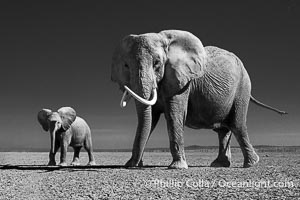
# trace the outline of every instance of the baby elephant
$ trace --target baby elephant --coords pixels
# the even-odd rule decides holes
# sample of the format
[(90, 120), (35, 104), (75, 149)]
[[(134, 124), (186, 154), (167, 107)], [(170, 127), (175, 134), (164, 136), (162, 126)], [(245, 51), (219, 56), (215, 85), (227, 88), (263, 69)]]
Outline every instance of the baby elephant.
[(91, 131), (87, 123), (81, 118), (77, 116), (75, 110), (70, 107), (61, 107), (57, 112), (53, 112), (48, 109), (43, 109), (38, 112), (38, 120), (41, 125), (45, 131), (50, 130), (51, 146), (49, 157), (49, 161), (48, 165), (56, 165), (55, 159), (55, 155), (58, 149), (61, 148), (60, 166), (67, 166), (66, 159), (66, 155), (68, 146), (74, 147), (74, 157), (71, 165), (79, 165), (79, 156), (80, 150), (83, 145), (88, 153), (89, 159), (88, 165), (95, 165), (93, 154), (92, 146)]

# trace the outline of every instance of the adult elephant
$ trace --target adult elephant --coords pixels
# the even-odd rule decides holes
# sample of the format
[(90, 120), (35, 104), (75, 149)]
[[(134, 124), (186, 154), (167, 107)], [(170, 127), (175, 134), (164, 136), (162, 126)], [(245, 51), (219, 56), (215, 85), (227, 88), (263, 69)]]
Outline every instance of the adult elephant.
[(250, 99), (257, 104), (282, 114), (286, 113), (256, 101), (251, 95), (251, 83), (248, 74), (239, 58), (234, 54), (222, 49), (212, 46), (204, 47), (199, 39), (189, 32), (177, 30), (167, 30), (159, 33), (149, 33), (138, 35), (129, 35), (124, 38), (117, 47), (112, 57), (111, 79), (119, 84), (120, 88), (124, 93), (121, 102), (121, 107), (125, 106), (132, 95), (135, 99), (138, 122), (131, 158), (125, 165), (129, 167), (142, 166), (142, 158), (145, 146), (162, 113), (164, 113), (166, 119), (170, 144), (170, 149), (173, 159), (168, 168), (188, 168), (184, 151), (184, 140), (183, 136), (184, 126), (196, 129), (212, 129), (219, 134), (219, 154), (217, 158), (211, 165), (221, 167), (229, 167), (231, 159), (230, 146), (231, 133), (234, 134), (241, 148), (244, 158), (244, 167), (250, 167), (258, 162), (259, 158), (249, 140), (247, 131), (246, 116)]

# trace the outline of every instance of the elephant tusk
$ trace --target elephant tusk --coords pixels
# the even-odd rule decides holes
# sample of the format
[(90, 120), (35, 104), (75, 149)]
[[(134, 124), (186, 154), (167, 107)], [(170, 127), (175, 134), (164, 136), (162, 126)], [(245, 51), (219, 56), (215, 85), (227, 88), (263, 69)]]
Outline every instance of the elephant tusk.
[(122, 108), (126, 107), (127, 103), (125, 99), (128, 94), (127, 90), (125, 90), (122, 97), (120, 104), (121, 109)]
[[(146, 105), (151, 106), (155, 104), (157, 100), (157, 93), (156, 89), (153, 89), (153, 96), (152, 100), (146, 100), (143, 98), (139, 96), (126, 86), (124, 86), (125, 90), (129, 92), (135, 99), (142, 103)], [(124, 92), (123, 97), (127, 95), (124, 95), (126, 93)], [(125, 105), (126, 107), (126, 104)]]

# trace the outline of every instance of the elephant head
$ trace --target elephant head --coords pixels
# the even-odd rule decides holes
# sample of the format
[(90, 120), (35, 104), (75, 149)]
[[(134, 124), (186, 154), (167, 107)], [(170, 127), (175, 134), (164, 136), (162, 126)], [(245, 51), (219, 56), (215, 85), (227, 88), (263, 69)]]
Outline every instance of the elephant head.
[(176, 30), (169, 30), (158, 33), (150, 33), (138, 35), (129, 35), (123, 38), (115, 50), (112, 60), (111, 75), (112, 82), (117, 82), (124, 93), (121, 102), (121, 107), (126, 106), (126, 102), (132, 96), (137, 100), (136, 105), (138, 117), (138, 125), (133, 152), (138, 152), (135, 159), (139, 159), (144, 147), (151, 128), (151, 106), (155, 104), (157, 100), (157, 90), (162, 90), (166, 98), (175, 95), (181, 91), (192, 79), (201, 77), (204, 73), (206, 58), (206, 52), (200, 40), (195, 36), (189, 32)]
[[(151, 93), (155, 94), (159, 83), (162, 83), (163, 89), (167, 90), (170, 96), (175, 94), (181, 90), (191, 79), (203, 76), (206, 57), (206, 52), (200, 40), (195, 36), (189, 32), (176, 30), (169, 30), (158, 33), (150, 33), (139, 35), (129, 35), (123, 38), (113, 54), (111, 76), (112, 81), (117, 82), (122, 90), (125, 94), (128, 92), (136, 99), (142, 103), (149, 105), (155, 104), (155, 101), (149, 101)], [(123, 95), (123, 100), (126, 100), (127, 95)], [(124, 101), (120, 105), (126, 105)]]
[(62, 107), (56, 112), (52, 112), (51, 110), (47, 109), (42, 109), (42, 110), (38, 112), (38, 120), (42, 127), (46, 132), (50, 130), (51, 145), (51, 149), (50, 152), (54, 153), (56, 136), (57, 131), (61, 130), (61, 128), (63, 132), (69, 129), (72, 123), (75, 121), (76, 117), (76, 113), (74, 109), (70, 107)]

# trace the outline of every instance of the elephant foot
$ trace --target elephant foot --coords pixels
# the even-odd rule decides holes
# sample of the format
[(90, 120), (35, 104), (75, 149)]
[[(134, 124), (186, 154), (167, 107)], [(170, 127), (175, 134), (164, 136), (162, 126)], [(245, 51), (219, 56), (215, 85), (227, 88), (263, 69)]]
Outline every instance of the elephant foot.
[(96, 164), (96, 162), (95, 161), (91, 161), (89, 162), (88, 162), (87, 166), (95, 166)]
[(131, 158), (128, 162), (127, 160), (127, 163), (125, 165), (126, 168), (131, 168), (142, 167), (143, 166), (143, 162), (141, 160), (139, 163), (135, 161), (135, 160)]
[(168, 168), (171, 169), (188, 169), (188, 166), (186, 161), (181, 159), (182, 160), (174, 161), (170, 164)]
[(244, 163), (243, 168), (248, 168), (253, 166), (259, 162), (259, 156), (254, 152), (253, 151), (252, 155), (248, 156), (248, 158), (244, 160)]
[(80, 162), (78, 161), (74, 161), (70, 164), (73, 166), (79, 166), (80, 164)]
[(141, 160), (138, 165), (138, 167), (143, 167), (144, 165), (143, 166), (143, 161)]
[(58, 163), (60, 164), (58, 165), (63, 167), (68, 165), (67, 164), (66, 162), (65, 162)]
[(212, 162), (210, 166), (213, 167), (230, 167), (231, 163), (231, 162), (229, 158), (224, 158), (222, 159), (218, 158), (216, 159)]
[(56, 162), (54, 161), (49, 161), (47, 165), (50, 166), (56, 166)]

